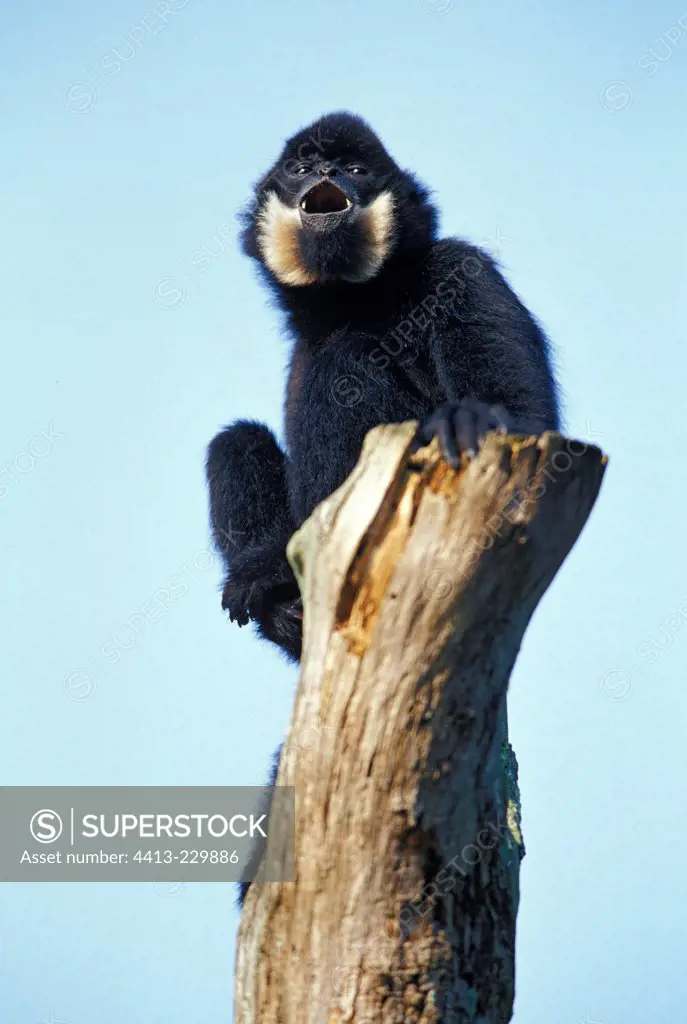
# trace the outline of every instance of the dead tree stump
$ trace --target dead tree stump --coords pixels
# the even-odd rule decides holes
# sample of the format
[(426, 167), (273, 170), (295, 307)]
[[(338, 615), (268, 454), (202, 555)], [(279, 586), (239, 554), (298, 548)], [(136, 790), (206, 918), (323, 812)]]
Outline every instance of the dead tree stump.
[(236, 1021), (240, 1024), (408, 1024), (503, 1024), (511, 1019), (514, 995), (514, 950), (522, 843), (516, 761), (507, 740), (506, 698), (509, 676), (531, 615), (588, 518), (602, 480), (606, 459), (598, 449), (553, 433), (530, 439), (490, 435), (477, 458), (453, 472), (440, 457), (436, 443), (410, 455), (415, 423), (371, 430), (354, 472), (293, 537), (288, 552), (301, 586), (305, 612), (305, 635), (301, 677), (277, 783), (296, 786), (295, 883), (254, 885), (247, 898), (239, 933), (236, 975)]

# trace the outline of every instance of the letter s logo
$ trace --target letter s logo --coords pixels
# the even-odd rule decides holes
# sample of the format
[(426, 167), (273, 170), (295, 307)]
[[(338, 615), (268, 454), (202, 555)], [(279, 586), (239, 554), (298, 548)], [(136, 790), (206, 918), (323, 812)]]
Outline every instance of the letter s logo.
[(63, 828), (62, 820), (56, 812), (48, 809), (44, 809), (35, 813), (30, 822), (30, 830), (33, 837), (36, 841), (44, 844), (48, 844), (56, 841), (61, 835)]

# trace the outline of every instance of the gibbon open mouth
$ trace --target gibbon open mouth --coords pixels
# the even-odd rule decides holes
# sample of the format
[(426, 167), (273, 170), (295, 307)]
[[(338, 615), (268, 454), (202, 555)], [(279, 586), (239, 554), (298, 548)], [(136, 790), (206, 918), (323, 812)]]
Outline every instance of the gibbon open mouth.
[(308, 191), (301, 201), (300, 206), (303, 212), (310, 214), (327, 214), (343, 212), (351, 206), (351, 202), (342, 190), (332, 182), (326, 181), (317, 184)]

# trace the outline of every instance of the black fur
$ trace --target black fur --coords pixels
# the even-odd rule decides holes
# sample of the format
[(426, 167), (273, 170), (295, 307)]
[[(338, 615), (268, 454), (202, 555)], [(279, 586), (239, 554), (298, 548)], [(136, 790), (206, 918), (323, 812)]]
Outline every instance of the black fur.
[[(256, 261), (286, 318), (286, 327), (294, 343), (285, 406), (285, 454), (266, 426), (241, 420), (220, 433), (209, 446), (207, 465), (213, 533), (228, 569), (222, 604), (239, 625), (254, 621), (261, 635), (279, 645), (293, 660), (300, 657), (301, 619), (298, 589), (285, 556), (286, 541), (319, 502), (341, 484), (356, 463), (366, 431), (381, 423), (417, 419), (424, 422), (423, 438), (437, 434), (447, 458), (455, 463), (457, 451), (476, 449), (486, 429), (503, 428), (541, 431), (559, 426), (557, 398), (544, 334), (486, 253), (460, 239), (436, 240), (436, 214), (425, 187), (395, 164), (370, 128), (359, 117), (334, 113), (290, 138), (276, 164), (256, 186), (256, 198), (244, 216), (243, 249)], [(338, 279), (336, 269), (355, 260), (350, 233), (342, 229), (338, 250), (333, 243), (317, 246), (326, 233), (303, 226), (301, 257), (319, 268), (325, 280), (305, 286), (283, 285), (261, 258), (256, 225), (268, 191), (273, 191), (291, 208), (322, 176), (338, 184), (361, 210), (385, 189), (393, 193), (395, 210), (392, 248), (378, 274), (361, 284)], [(352, 163), (364, 164), (368, 173), (353, 175), (344, 169)]]
[[(300, 658), (302, 617), (298, 590), (284, 552), (287, 540), (318, 504), (343, 482), (357, 461), (366, 432), (380, 423), (420, 420), (419, 442), (437, 435), (446, 459), (455, 465), (461, 452), (474, 453), (490, 428), (530, 433), (559, 427), (558, 402), (545, 335), (486, 253), (459, 238), (436, 239), (437, 217), (426, 188), (394, 162), (370, 128), (358, 118), (345, 113), (326, 116), (288, 140), (277, 163), (257, 185), (254, 202), (246, 212), (242, 241), (244, 252), (256, 261), (283, 314), (293, 345), (285, 405), (285, 452), (266, 426), (241, 420), (220, 433), (209, 446), (207, 465), (213, 533), (227, 569), (222, 605), (240, 626), (253, 620), (262, 636), (274, 642), (292, 659)], [(271, 191), (290, 209), (300, 211), (299, 259), (304, 271), (318, 278), (313, 284), (284, 284), (267, 264), (260, 246), (260, 217)], [(383, 192), (391, 192), (394, 214), (386, 257), (373, 276), (363, 281), (346, 279), (359, 272), (365, 210)], [(366, 173), (353, 173), (351, 165), (362, 165)]]
[[(266, 840), (262, 839), (255, 842), (244, 875), (244, 879), (246, 874), (252, 877), (258, 870), (266, 845)], [(280, 745), (273, 755), (268, 780), (266, 784), (269, 787), (274, 787), (278, 773), (282, 745)], [(243, 880), (238, 883), (238, 905), (242, 906), (251, 883), (250, 881)], [(260, 809), (260, 814), (269, 814), (272, 802), (270, 794), (264, 804)]]

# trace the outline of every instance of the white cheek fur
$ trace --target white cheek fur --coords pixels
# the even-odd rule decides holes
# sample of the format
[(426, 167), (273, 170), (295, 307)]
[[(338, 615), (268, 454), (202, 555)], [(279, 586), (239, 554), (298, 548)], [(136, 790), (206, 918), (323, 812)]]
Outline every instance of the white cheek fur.
[[(260, 252), (267, 266), (282, 284), (293, 286), (304, 286), (318, 282), (318, 277), (303, 264), (300, 247), (300, 233), (302, 229), (299, 212), (283, 203), (274, 192), (270, 192), (264, 205), (258, 216), (257, 236)], [(359, 267), (355, 271), (346, 275), (342, 278), (353, 283), (363, 283), (376, 275), (386, 259), (392, 246), (394, 233), (394, 202), (391, 192), (383, 192), (370, 205), (361, 211), (364, 240), (361, 246)]]

